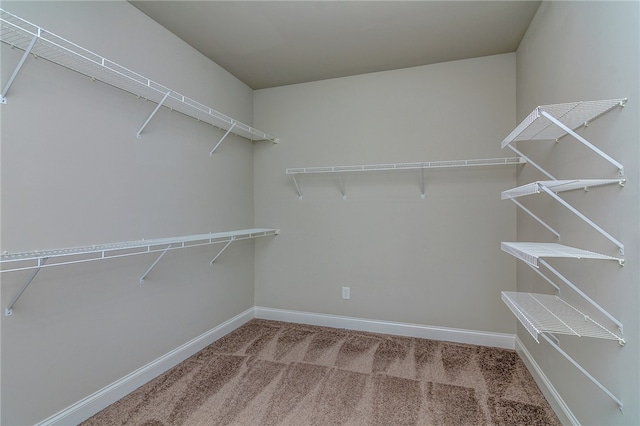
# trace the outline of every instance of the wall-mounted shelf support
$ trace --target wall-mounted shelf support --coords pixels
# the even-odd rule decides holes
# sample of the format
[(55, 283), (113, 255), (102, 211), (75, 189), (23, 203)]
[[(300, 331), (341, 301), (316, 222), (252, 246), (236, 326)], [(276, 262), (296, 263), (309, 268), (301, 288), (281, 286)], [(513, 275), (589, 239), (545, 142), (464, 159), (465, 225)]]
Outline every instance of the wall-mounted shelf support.
[(561, 290), (559, 286), (550, 279), (540, 271), (540, 268), (536, 268), (536, 267), (526, 262), (524, 263), (528, 266), (535, 272), (543, 279), (552, 286), (556, 289), (558, 295), (560, 295)]
[(0, 270), (0, 273), (4, 273), (29, 270), (33, 271), (26, 283), (19, 290), (5, 310), (5, 315), (11, 315), (13, 306), (35, 277), (42, 268), (66, 265), (152, 253), (162, 253), (139, 279), (141, 283), (168, 251), (172, 250), (216, 244), (225, 242), (228, 244), (216, 256), (211, 263), (225, 250), (232, 241), (236, 241), (274, 235), (279, 233), (278, 229), (255, 228), (251, 229), (176, 237), (134, 241), (70, 248), (4, 254), (0, 255), (0, 266), (18, 264), (14, 267)]
[(25, 62), (28, 56), (32, 50), (38, 38), (38, 35), (34, 36), (29, 44), (25, 50), (15, 69), (0, 94), (0, 103), (6, 104), (6, 95), (15, 79)]
[(169, 250), (173, 244), (169, 244), (167, 247), (159, 256), (147, 270), (141, 277), (138, 281), (142, 284), (145, 278), (151, 271), (156, 265), (164, 256)]
[(518, 201), (514, 198), (511, 198), (512, 203), (513, 202), (520, 208), (528, 214), (534, 219), (548, 230), (555, 235), (557, 240), (560, 240), (560, 234), (554, 229), (536, 215)]
[(229, 134), (233, 129), (236, 125), (236, 124), (235, 120), (232, 125), (230, 127), (218, 142), (211, 151), (210, 150), (209, 156), (212, 157), (214, 153), (219, 146)]
[(508, 145), (509, 148), (513, 151), (519, 156), (525, 160), (527, 164), (530, 164), (550, 179), (552, 180), (556, 180), (556, 178), (535, 162), (530, 159), (530, 158), (526, 156), (513, 146), (512, 145)]
[(346, 190), (344, 178), (347, 173), (362, 172), (375, 172), (390, 171), (413, 170), (419, 169), (421, 172), (421, 198), (425, 198), (425, 169), (436, 169), (470, 167), (513, 165), (523, 164), (526, 162), (523, 158), (517, 157), (509, 158), (495, 158), (463, 160), (451, 160), (427, 162), (382, 164), (346, 166), (328, 166), (301, 168), (286, 168), (285, 173), (292, 176), (299, 198), (302, 199), (302, 192), (295, 176), (305, 174), (320, 174), (337, 173), (338, 175), (341, 193), (344, 199), (346, 199)]
[(346, 200), (347, 196), (346, 195), (346, 178), (345, 176), (343, 180), (343, 177), (339, 175), (338, 178), (342, 195), (342, 199), (345, 200)]
[(592, 319), (558, 297), (552, 295), (512, 292), (502, 292), (502, 299), (512, 312), (531, 335), (539, 344), (539, 337), (542, 337), (591, 381), (616, 402), (621, 410), (623, 406), (622, 402), (566, 353), (549, 337), (554, 333), (611, 340), (617, 340), (620, 344), (624, 344), (624, 340), (596, 322)]
[(235, 239), (233, 236), (226, 244), (216, 255), (210, 262), (210, 265), (214, 265), (213, 264), (218, 258), (231, 244)]
[(18, 291), (11, 300), (7, 306), (5, 310), (5, 316), (11, 316), (13, 313), (13, 307), (18, 300), (36, 276), (46, 262), (48, 258), (38, 259), (38, 267), (33, 271), (29, 277)]
[(137, 138), (141, 138), (141, 134), (144, 129), (160, 108), (162, 106), (169, 95), (171, 91), (168, 91), (157, 105), (155, 108), (146, 120), (136, 134)]
[(582, 373), (594, 384), (613, 400), (618, 406), (621, 412), (623, 412), (623, 405), (622, 401), (618, 398), (610, 391), (596, 379), (585, 369), (579, 364), (563, 350), (554, 342), (549, 338), (548, 333), (542, 333), (541, 336), (555, 349), (566, 359), (575, 367)]

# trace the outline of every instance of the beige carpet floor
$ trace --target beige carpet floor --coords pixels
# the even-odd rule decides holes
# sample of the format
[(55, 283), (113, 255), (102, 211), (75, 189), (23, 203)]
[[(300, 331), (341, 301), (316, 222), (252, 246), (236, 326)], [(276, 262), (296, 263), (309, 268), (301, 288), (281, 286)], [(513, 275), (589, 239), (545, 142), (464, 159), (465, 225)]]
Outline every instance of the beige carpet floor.
[(87, 420), (83, 425), (293, 425), (560, 425), (558, 420), (515, 351), (413, 338), (262, 320), (253, 320), (236, 330)]

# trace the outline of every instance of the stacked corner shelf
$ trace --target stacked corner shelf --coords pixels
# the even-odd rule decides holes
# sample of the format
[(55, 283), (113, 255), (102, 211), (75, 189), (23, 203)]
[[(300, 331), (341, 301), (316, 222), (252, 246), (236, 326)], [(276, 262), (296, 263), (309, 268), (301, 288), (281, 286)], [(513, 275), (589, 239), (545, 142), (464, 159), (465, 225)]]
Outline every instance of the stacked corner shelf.
[[(167, 252), (171, 250), (217, 244), (226, 243), (210, 262), (211, 265), (229, 246), (233, 242), (243, 240), (275, 235), (279, 233), (279, 229), (259, 228), (164, 238), (150, 239), (68, 248), (42, 250), (14, 253), (8, 253), (0, 255), (0, 273), (33, 270), (31, 275), (12, 299), (5, 309), (5, 315), (10, 317), (14, 305), (42, 268), (124, 257), (143, 254), (160, 252), (160, 255), (139, 279), (140, 284)], [(55, 262), (47, 262), (53, 259)], [(4, 264), (10, 267), (4, 268)]]
[[(606, 113), (624, 105), (628, 99), (612, 99), (538, 106), (502, 141), (502, 147), (509, 147), (550, 179), (530, 183), (502, 192), (501, 198), (511, 200), (559, 238), (560, 234), (519, 202), (516, 198), (542, 193), (546, 193), (617, 246), (620, 256), (624, 256), (624, 245), (615, 238), (560, 197), (558, 193), (580, 189), (587, 190), (592, 187), (618, 184), (624, 187), (624, 168), (621, 164), (574, 131)], [(619, 328), (616, 334), (556, 295), (516, 292), (502, 292), (502, 299), (519, 321), (538, 343), (541, 336), (622, 408), (622, 402), (558, 346), (554, 333), (597, 338), (616, 341), (621, 345), (625, 345), (622, 323), (610, 314), (547, 262), (543, 258), (566, 258), (616, 261), (624, 266), (624, 258), (603, 254), (555, 243), (527, 242), (502, 242), (501, 247), (503, 251), (523, 261), (559, 291), (559, 287), (539, 271), (539, 265), (543, 266), (576, 292), (589, 304)], [(617, 168), (620, 179), (557, 179), (517, 149), (511, 144), (517, 141), (546, 140), (557, 140), (569, 134)]]
[(278, 139), (246, 124), (240, 122), (201, 103), (187, 97), (101, 56), (0, 8), (0, 41), (10, 46), (24, 51), (23, 55), (11, 77), (5, 84), (0, 95), (0, 103), (7, 103), (6, 95), (29, 54), (46, 60), (150, 101), (157, 104), (156, 108), (137, 132), (137, 138), (161, 106), (209, 124), (226, 132), (212, 151), (210, 156), (230, 132), (251, 141), (267, 140), (277, 144)]

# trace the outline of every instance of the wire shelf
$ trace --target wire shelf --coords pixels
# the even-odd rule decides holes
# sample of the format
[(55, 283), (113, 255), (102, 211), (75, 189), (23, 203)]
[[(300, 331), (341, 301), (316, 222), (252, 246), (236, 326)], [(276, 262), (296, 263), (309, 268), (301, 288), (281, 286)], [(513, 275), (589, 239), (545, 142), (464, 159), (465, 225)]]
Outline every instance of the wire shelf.
[(556, 193), (580, 189), (587, 190), (592, 187), (614, 184), (624, 185), (626, 179), (576, 179), (572, 180), (560, 180), (538, 181), (534, 182), (515, 188), (508, 190), (502, 192), (501, 199), (510, 199), (540, 193), (542, 185), (543, 186)]
[(491, 166), (504, 165), (514, 165), (526, 163), (523, 159), (518, 157), (504, 158), (473, 159), (465, 160), (450, 160), (426, 162), (402, 163), (379, 164), (343, 166), (328, 166), (301, 168), (287, 168), (285, 173), (290, 175), (303, 174), (339, 173), (376, 171), (409, 170), (418, 169), (443, 168), (466, 167)]
[(0, 41), (22, 50), (27, 51), (31, 42), (36, 39), (31, 51), (34, 55), (140, 97), (144, 98), (221, 129), (228, 130), (233, 126), (231, 133), (253, 141), (266, 140), (276, 143), (276, 138), (230, 117), (147, 78), (103, 57), (4, 10), (0, 8)]
[[(164, 251), (168, 247), (175, 249), (199, 246), (260, 237), (279, 234), (279, 229), (255, 228), (233, 231), (164, 238), (123, 242), (68, 248), (54, 249), (4, 254), (0, 255), (0, 265), (11, 264), (18, 262), (37, 262), (32, 265), (23, 265), (12, 268), (0, 270), (1, 273), (71, 264), (104, 259)], [(83, 255), (98, 255), (93, 257), (44, 264), (43, 260), (70, 257), (77, 257)]]
[(615, 260), (621, 263), (625, 260), (620, 258), (593, 252), (555, 243), (516, 242), (515, 242), (501, 242), (501, 249), (519, 259), (533, 266), (538, 267), (538, 258), (563, 258), (586, 259)]
[(601, 100), (593, 101), (583, 101), (539, 106), (532, 111), (502, 142), (502, 149), (513, 142), (528, 140), (553, 140), (558, 139), (566, 135), (567, 131), (555, 125), (550, 120), (543, 119), (543, 111), (554, 117), (571, 130), (575, 130), (587, 124), (591, 121), (610, 111), (619, 106), (623, 106), (628, 99), (624, 98), (622, 99)]
[(535, 340), (539, 343), (539, 333), (553, 333), (612, 340), (624, 344), (625, 340), (620, 336), (606, 328), (568, 303), (557, 296), (552, 295), (502, 291), (502, 299)]

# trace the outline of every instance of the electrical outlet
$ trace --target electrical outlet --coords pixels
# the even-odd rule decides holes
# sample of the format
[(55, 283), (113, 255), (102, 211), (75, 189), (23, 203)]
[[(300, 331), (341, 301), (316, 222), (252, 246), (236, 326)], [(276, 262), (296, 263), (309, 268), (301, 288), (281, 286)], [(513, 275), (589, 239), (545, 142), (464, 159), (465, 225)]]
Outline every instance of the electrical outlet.
[(342, 299), (350, 299), (350, 287), (342, 287)]

